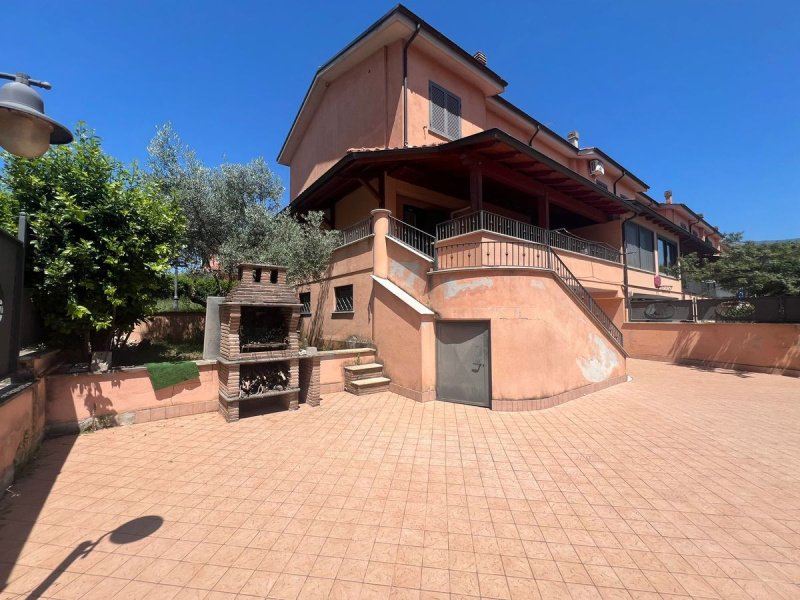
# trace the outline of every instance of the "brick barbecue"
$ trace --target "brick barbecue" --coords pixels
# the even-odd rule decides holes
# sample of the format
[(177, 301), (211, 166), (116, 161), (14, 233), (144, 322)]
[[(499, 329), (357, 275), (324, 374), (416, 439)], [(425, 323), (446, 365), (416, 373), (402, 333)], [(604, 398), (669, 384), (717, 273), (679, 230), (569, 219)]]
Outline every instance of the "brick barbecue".
[(301, 305), (294, 289), (286, 283), (286, 267), (256, 264), (241, 264), (238, 269), (238, 283), (220, 305), (219, 404), (220, 411), (228, 422), (238, 420), (240, 402), (276, 397), (282, 400), (288, 410), (298, 409), (299, 377), (299, 324)]

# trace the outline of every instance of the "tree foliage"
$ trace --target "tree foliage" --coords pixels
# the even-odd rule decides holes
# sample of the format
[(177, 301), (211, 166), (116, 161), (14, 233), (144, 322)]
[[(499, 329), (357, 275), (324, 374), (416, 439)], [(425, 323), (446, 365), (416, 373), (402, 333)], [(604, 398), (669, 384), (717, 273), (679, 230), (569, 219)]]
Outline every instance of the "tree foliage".
[(338, 245), (339, 233), (323, 230), (321, 214), (311, 213), (302, 222), (280, 210), (280, 199), (284, 191), (281, 183), (261, 157), (245, 164), (227, 163), (215, 168), (205, 166), (190, 147), (185, 144), (169, 123), (160, 127), (148, 148), (150, 177), (165, 196), (172, 198), (182, 207), (187, 219), (187, 241), (184, 258), (187, 265), (195, 272), (207, 271), (218, 262), (222, 271), (214, 270), (218, 283), (218, 295), (228, 291), (226, 284), (239, 262), (269, 262), (287, 266), (289, 278), (294, 281), (319, 275), (326, 267), (332, 250)]
[(764, 243), (744, 241), (741, 233), (726, 234), (723, 241), (724, 249), (719, 257), (703, 258), (691, 253), (680, 258), (680, 271), (684, 278), (700, 281), (714, 280), (722, 288), (732, 291), (743, 290), (749, 296), (800, 295), (800, 241), (787, 241)]
[(73, 144), (53, 147), (42, 157), (32, 161), (4, 154), (5, 165), (0, 180), (7, 194), (29, 215), (33, 271), (28, 282), (34, 291), (34, 301), (47, 330), (64, 340), (87, 340), (92, 336), (95, 345), (110, 346), (150, 313), (157, 297), (161, 274), (169, 268), (184, 233), (184, 219), (179, 207), (163, 198), (136, 167), (128, 168), (102, 151), (100, 137), (80, 123)]

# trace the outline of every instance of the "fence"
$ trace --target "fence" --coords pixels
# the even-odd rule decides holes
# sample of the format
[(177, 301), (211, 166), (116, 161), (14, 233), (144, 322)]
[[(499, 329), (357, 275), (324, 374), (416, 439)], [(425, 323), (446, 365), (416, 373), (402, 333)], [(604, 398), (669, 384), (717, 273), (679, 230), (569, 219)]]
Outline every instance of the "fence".
[(630, 321), (691, 322), (741, 322), (764, 323), (800, 323), (800, 296), (776, 296), (772, 297), (747, 298), (741, 300), (726, 298), (687, 300), (631, 300), (630, 305)]
[(19, 349), (21, 317), (20, 311), (22, 300), (22, 283), (24, 268), (24, 246), (20, 241), (4, 231), (0, 230), (0, 257), (4, 257), (0, 263), (0, 378), (16, 370)]
[(435, 237), (408, 224), (393, 217), (389, 218), (389, 236), (407, 245), (428, 257), (433, 258), (434, 253)]

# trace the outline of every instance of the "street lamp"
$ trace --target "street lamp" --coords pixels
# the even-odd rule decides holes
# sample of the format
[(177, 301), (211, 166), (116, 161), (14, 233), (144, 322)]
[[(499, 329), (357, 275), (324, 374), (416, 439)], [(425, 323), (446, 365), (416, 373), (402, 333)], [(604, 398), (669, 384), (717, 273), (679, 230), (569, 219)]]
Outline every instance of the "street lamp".
[(41, 97), (31, 86), (35, 86), (50, 90), (50, 83), (31, 79), (26, 73), (9, 74), (0, 72), (0, 79), (7, 79), (13, 81), (0, 87), (0, 145), (12, 154), (25, 158), (36, 158), (44, 154), (51, 144), (68, 144), (73, 140), (73, 136), (67, 128), (44, 114), (44, 103)]

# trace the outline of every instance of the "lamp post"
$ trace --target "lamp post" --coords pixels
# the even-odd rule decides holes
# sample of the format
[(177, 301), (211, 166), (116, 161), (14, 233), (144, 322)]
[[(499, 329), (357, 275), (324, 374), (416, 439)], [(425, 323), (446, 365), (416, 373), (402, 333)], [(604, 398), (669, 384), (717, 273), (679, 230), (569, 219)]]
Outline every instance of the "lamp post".
[(12, 81), (0, 87), (0, 145), (12, 154), (29, 159), (36, 158), (44, 154), (51, 144), (69, 144), (73, 139), (71, 132), (61, 124), (44, 114), (44, 103), (41, 97), (33, 88), (34, 86), (49, 90), (52, 86), (47, 82), (34, 80), (24, 73), (9, 74), (0, 72), (0, 79), (7, 79)]

